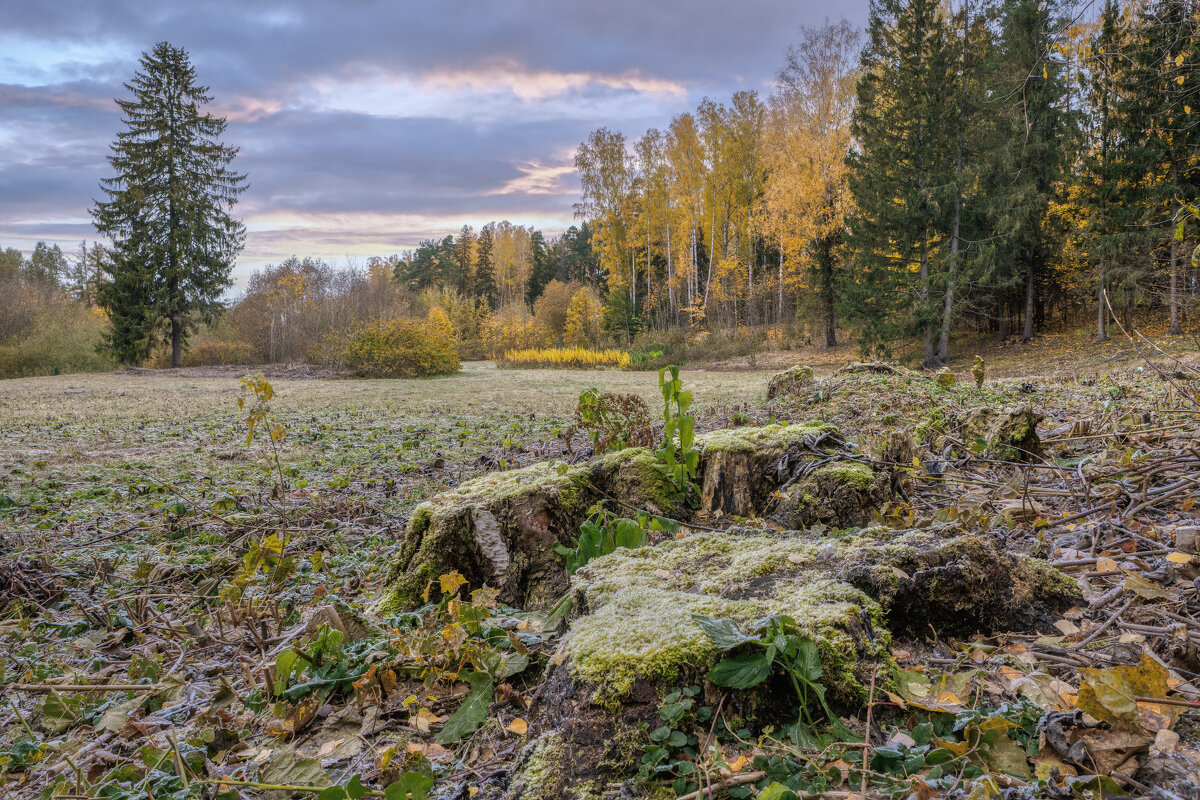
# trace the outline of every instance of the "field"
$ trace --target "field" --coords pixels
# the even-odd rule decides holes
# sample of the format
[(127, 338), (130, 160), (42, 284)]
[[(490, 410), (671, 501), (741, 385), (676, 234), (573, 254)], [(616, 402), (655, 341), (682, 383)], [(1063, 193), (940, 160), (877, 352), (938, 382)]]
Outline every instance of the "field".
[[(475, 476), (552, 459), (579, 464), (591, 454), (587, 436), (571, 428), (578, 393), (591, 386), (641, 395), (655, 415), (662, 402), (654, 372), (501, 370), (490, 363), (467, 363), (459, 376), (419, 380), (346, 380), (276, 371), (268, 427), (282, 426), (277, 461), (265, 429), (249, 444), (237, 368), (60, 376), (0, 382), (0, 647), (0, 795), (137, 798), (316, 796), (318, 787), (335, 786), (323, 799), (354, 797), (358, 779), (372, 792), (433, 776), (437, 797), (505, 798), (531, 776), (542, 666), (555, 664), (561, 641), (545, 614), (505, 608), (501, 616), (523, 633), (532, 666), (502, 685), (462, 745), (443, 735), (473, 699), (459, 654), (458, 617), (377, 619), (371, 613), (414, 506)], [(901, 535), (949, 523), (992, 532), (992, 540), (1062, 565), (1084, 588), (1075, 607), (1005, 636), (942, 641), (896, 628), (897, 681), (879, 674), (893, 701), (873, 703), (880, 738), (869, 776), (879, 786), (904, 786), (919, 745), (881, 745), (893, 729), (908, 736), (921, 727), (896, 706), (966, 725), (980, 723), (974, 704), (1009, 702), (984, 722), (1007, 730), (1025, 756), (992, 742), (955, 758), (961, 780), (996, 774), (996, 758), (1020, 760), (1021, 786), (1035, 780), (1024, 759), (1085, 777), (1089, 772), (1028, 738), (1041, 713), (1083, 707), (1080, 666), (1110, 674), (1145, 649), (1171, 667), (1170, 724), (1137, 731), (1140, 753), (1159, 728), (1175, 736), (1182, 770), (1194, 767), (1193, 733), (1186, 709), (1200, 694), (1188, 684), (1199, 639), (1189, 551), (1177, 532), (1197, 522), (1181, 491), (1194, 485), (1196, 412), (1187, 399), (1118, 344), (1081, 370), (1066, 340), (1046, 347), (1038, 376), (987, 353), (1001, 375), (976, 390), (966, 360), (953, 387), (905, 370), (836, 374), (837, 358), (817, 366), (817, 385), (767, 404), (767, 379), (801, 354), (760, 357), (758, 367), (683, 371), (684, 387), (695, 392), (696, 430), (825, 419), (840, 426), (849, 442), (894, 471), (907, 494), (884, 521)], [(888, 455), (895, 430), (954, 444), (955, 422), (974, 410), (1029, 403), (1047, 416), (1040, 428), (1046, 440), (1048, 472), (1012, 464), (968, 441), (950, 462), (937, 447), (921, 451), (928, 474)], [(764, 783), (781, 751), (769, 736), (754, 743), (725, 719), (717, 755), (700, 756), (684, 730), (680, 752), (663, 762), (661, 789), (689, 790), (693, 761), (733, 788), (740, 773)], [(827, 773), (777, 772), (793, 786), (834, 790)], [(416, 657), (423, 670), (384, 679), (371, 665), (397, 664)], [(1110, 757), (1090, 768), (1144, 786)], [(1092, 517), (1126, 497), (1134, 516)], [(852, 747), (826, 756), (845, 765), (860, 753)], [(1163, 361), (1187, 387), (1191, 367)], [(860, 731), (864, 720), (846, 709), (845, 723)], [(943, 774), (921, 760), (922, 781)], [(1008, 623), (997, 610), (980, 618)]]

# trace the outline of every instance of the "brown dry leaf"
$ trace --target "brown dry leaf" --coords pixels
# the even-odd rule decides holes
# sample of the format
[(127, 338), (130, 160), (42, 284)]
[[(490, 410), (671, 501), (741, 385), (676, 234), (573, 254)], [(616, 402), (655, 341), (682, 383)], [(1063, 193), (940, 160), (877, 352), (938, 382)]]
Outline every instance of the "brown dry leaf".
[(1109, 775), (1132, 756), (1138, 755), (1146, 752), (1151, 741), (1149, 737), (1140, 734), (1116, 730), (1088, 730), (1075, 741), (1083, 741), (1099, 775)]
[(1070, 636), (1079, 633), (1080, 628), (1071, 621), (1066, 619), (1061, 619), (1054, 622), (1054, 627), (1060, 631), (1065, 636)]

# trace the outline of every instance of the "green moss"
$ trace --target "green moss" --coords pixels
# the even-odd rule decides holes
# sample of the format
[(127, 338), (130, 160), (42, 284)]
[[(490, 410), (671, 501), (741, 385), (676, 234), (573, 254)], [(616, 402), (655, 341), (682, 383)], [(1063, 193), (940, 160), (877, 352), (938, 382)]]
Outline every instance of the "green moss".
[[(802, 632), (817, 641), (830, 691), (842, 700), (861, 700), (865, 693), (855, 668), (869, 649), (872, 656), (886, 659), (888, 638), (880, 607), (861, 592), (816, 568), (824, 541), (806, 534), (738, 530), (700, 534), (639, 551), (614, 553), (591, 563), (576, 575), (574, 585), (589, 613), (574, 622), (566, 644), (575, 676), (596, 685), (596, 701), (613, 706), (629, 693), (637, 679), (663, 685), (706, 670), (716, 662), (717, 650), (691, 617), (696, 613), (748, 623), (769, 615), (786, 614), (795, 618)], [(878, 638), (866, 643), (860, 635), (864, 613), (874, 622)]]
[(798, 390), (812, 385), (814, 376), (812, 368), (806, 365), (797, 365), (787, 370), (777, 373), (769, 380), (767, 394), (769, 400), (778, 396), (789, 394)]
[(674, 486), (653, 451), (644, 447), (634, 447), (606, 454), (594, 460), (589, 466), (593, 474), (609, 483), (610, 493), (632, 505), (663, 514), (669, 514), (678, 510), (679, 499)]
[(1049, 595), (1074, 600), (1082, 599), (1081, 588), (1076, 580), (1045, 561), (1023, 554), (1018, 554), (1017, 557), (1020, 568), (1014, 578), (1018, 595), (1023, 599)]
[(560, 492), (581, 486), (589, 475), (584, 467), (566, 465), (561, 462), (538, 462), (525, 468), (492, 473), (466, 482), (433, 498), (423, 505), (429, 506), (431, 514), (459, 508), (465, 505), (488, 505), (534, 491)]
[(563, 796), (564, 781), (563, 777), (566, 748), (561, 736), (554, 731), (541, 735), (531, 746), (532, 752), (518, 773), (516, 781), (521, 787), (520, 796), (532, 800), (557, 800)]
[(829, 480), (852, 485), (862, 490), (870, 489), (874, 482), (876, 475), (874, 471), (867, 465), (855, 462), (841, 462), (816, 469), (809, 477), (815, 480)]
[(819, 435), (823, 433), (837, 431), (835, 426), (822, 424), (800, 425), (775, 424), (754, 428), (740, 428), (715, 431), (696, 437), (696, 447), (705, 455), (715, 452), (756, 452), (766, 454), (780, 452), (801, 442), (807, 437)]

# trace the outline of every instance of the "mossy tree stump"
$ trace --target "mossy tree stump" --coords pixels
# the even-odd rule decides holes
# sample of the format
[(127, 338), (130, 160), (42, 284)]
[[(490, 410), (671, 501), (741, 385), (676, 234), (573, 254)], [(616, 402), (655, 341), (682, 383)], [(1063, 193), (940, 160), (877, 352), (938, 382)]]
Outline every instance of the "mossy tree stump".
[[(418, 506), (407, 526), (399, 554), (391, 565), (386, 593), (376, 609), (384, 614), (419, 606), (426, 587), (440, 575), (457, 569), (474, 589), (485, 584), (500, 591), (500, 601), (528, 609), (541, 609), (557, 600), (567, 590), (567, 573), (553, 545), (573, 546), (590, 508), (601, 500), (611, 499), (610, 508), (625, 517), (641, 510), (686, 521), (690, 514), (654, 456), (647, 448), (630, 448), (575, 466), (549, 462), (477, 478)], [(697, 438), (702, 480), (701, 510), (707, 516), (756, 517), (774, 507), (779, 523), (789, 527), (823, 522), (838, 528), (862, 523), (885, 498), (885, 480), (864, 464), (846, 460), (851, 455), (829, 425), (771, 425), (709, 433)]]
[[(543, 777), (551, 774), (554, 796), (585, 796), (589, 789), (637, 769), (628, 744), (643, 724), (654, 727), (662, 693), (671, 687), (700, 683), (713, 703), (720, 693), (704, 677), (721, 656), (692, 615), (734, 619), (746, 629), (763, 617), (786, 613), (817, 644), (824, 675), (821, 679), (834, 706), (855, 707), (866, 701), (870, 676), (890, 675), (892, 631), (927, 635), (930, 629), (955, 635), (1016, 629), (1050, 629), (1054, 614), (1079, 600), (1076, 583), (1043, 562), (1006, 552), (1003, 542), (953, 526), (899, 531), (880, 526), (859, 531), (770, 531), (742, 528), (700, 534), (635, 551), (621, 551), (589, 563), (572, 580), (575, 610), (560, 663), (551, 666), (541, 703), (533, 710), (529, 756), (515, 777), (513, 787), (539, 797)], [(788, 724), (779, 711), (795, 704), (781, 678), (725, 697), (725, 708), (755, 726)]]

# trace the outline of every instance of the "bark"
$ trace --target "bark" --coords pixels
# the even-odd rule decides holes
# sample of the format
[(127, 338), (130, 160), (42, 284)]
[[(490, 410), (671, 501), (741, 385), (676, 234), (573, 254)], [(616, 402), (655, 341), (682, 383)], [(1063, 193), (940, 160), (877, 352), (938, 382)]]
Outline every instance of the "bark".
[(1021, 341), (1026, 342), (1030, 341), (1033, 337), (1034, 305), (1035, 293), (1034, 288), (1034, 266), (1033, 261), (1031, 258), (1027, 266), (1024, 314), (1024, 329)]
[(172, 368), (178, 368), (183, 366), (182, 361), (182, 325), (178, 317), (173, 317), (171, 321), (172, 364)]
[(1178, 301), (1178, 242), (1172, 237), (1170, 249), (1170, 327), (1169, 334), (1174, 335), (1182, 335), (1180, 320)]
[(837, 345), (836, 336), (836, 300), (833, 279), (833, 241), (828, 238), (821, 243), (821, 289), (824, 314), (826, 348), (832, 348)]
[[(930, 298), (929, 281), (928, 232), (923, 230), (921, 236), (920, 274), (921, 280), (921, 287), (920, 294), (923, 306), (927, 304)], [(922, 335), (924, 359), (923, 366), (928, 367), (937, 366), (937, 361), (933, 338), (933, 324), (927, 320), (923, 324)], [(926, 309), (922, 307), (922, 316), (926, 314)]]
[(1105, 258), (1102, 252), (1100, 259), (1099, 276), (1097, 293), (1098, 303), (1097, 330), (1097, 342), (1100, 343), (1107, 341), (1107, 322), (1105, 298)]

